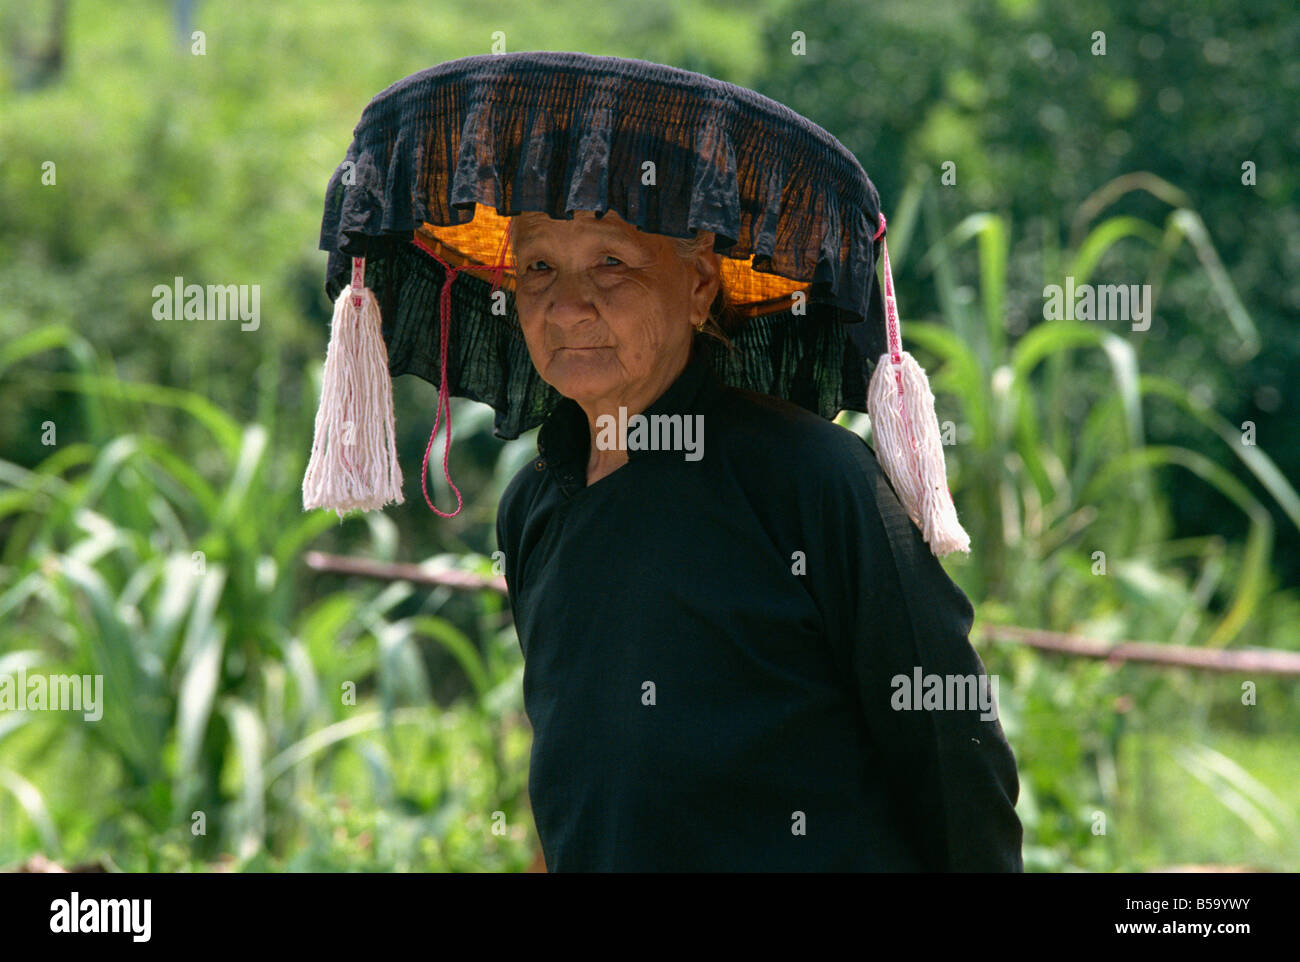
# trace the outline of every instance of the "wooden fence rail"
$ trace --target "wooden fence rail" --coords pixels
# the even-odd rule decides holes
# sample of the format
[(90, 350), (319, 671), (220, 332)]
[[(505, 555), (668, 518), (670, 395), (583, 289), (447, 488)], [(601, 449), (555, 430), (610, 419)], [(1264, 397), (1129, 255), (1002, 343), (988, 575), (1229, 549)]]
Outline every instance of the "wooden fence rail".
[[(1213, 649), (1144, 642), (1112, 642), (1069, 633), (1054, 632), (1009, 625), (981, 624), (973, 631), (972, 641), (1023, 645), (1054, 654), (1099, 659), (1115, 663), (1131, 662), (1225, 673), (1277, 675), (1300, 677), (1300, 653), (1263, 649)], [(308, 552), (304, 562), (312, 570), (392, 581), (402, 580), (417, 584), (464, 590), (489, 590), (506, 595), (505, 578), (452, 570), (433, 570), (416, 564), (379, 562), (355, 557)]]

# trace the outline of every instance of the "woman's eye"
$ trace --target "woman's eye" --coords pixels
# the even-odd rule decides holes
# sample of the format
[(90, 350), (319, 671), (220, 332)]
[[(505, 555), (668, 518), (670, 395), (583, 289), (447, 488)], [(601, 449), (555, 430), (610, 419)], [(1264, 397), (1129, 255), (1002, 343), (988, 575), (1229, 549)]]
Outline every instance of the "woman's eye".
[[(543, 260), (539, 259), (528, 263), (525, 268), (525, 272), (543, 272), (550, 269), (549, 265)], [(613, 264), (607, 263), (601, 266), (624, 266), (622, 260), (613, 255), (605, 255), (605, 260), (614, 262)]]

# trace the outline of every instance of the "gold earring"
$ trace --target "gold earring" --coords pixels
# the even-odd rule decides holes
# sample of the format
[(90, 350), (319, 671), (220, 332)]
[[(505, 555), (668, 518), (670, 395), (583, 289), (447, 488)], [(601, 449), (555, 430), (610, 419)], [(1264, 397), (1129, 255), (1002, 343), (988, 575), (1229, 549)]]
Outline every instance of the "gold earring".
[(696, 332), (702, 332), (704, 327), (708, 321), (707, 317), (702, 319), (696, 324), (694, 325)]

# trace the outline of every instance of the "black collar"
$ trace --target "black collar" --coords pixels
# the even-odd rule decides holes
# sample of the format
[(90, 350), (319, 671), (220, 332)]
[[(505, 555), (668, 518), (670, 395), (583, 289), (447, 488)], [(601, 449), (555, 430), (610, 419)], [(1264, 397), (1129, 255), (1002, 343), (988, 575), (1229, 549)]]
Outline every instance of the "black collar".
[[(586, 414), (577, 402), (563, 396), (541, 427), (538, 435), (539, 467), (547, 469), (566, 496), (572, 497), (577, 491), (586, 487), (586, 470), (590, 447), (590, 429)], [(721, 386), (721, 380), (714, 369), (711, 346), (706, 336), (696, 334), (686, 366), (664, 393), (641, 413), (647, 416), (658, 414), (675, 414), (690, 415), (702, 412)], [(629, 460), (654, 456), (663, 452), (654, 449), (628, 449)]]

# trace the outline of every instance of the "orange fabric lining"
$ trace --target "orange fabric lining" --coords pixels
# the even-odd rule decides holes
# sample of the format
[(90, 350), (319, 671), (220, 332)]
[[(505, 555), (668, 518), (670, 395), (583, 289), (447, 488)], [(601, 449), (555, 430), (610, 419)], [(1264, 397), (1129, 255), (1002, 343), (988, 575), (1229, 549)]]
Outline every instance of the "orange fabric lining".
[[(415, 230), (414, 242), (427, 249), (431, 248), (454, 267), (465, 264), (494, 265), (501, 247), (508, 220), (489, 207), (476, 203), (474, 220), (462, 225), (438, 226), (425, 223)], [(752, 269), (752, 255), (743, 259), (729, 257), (724, 254), (722, 258), (723, 282), (732, 303), (741, 314), (753, 316), (789, 309), (793, 292), (807, 290), (808, 283), (794, 281), (776, 274), (757, 272)], [(503, 275), (502, 286), (514, 291), (515, 277), (507, 250), (507, 268)]]

